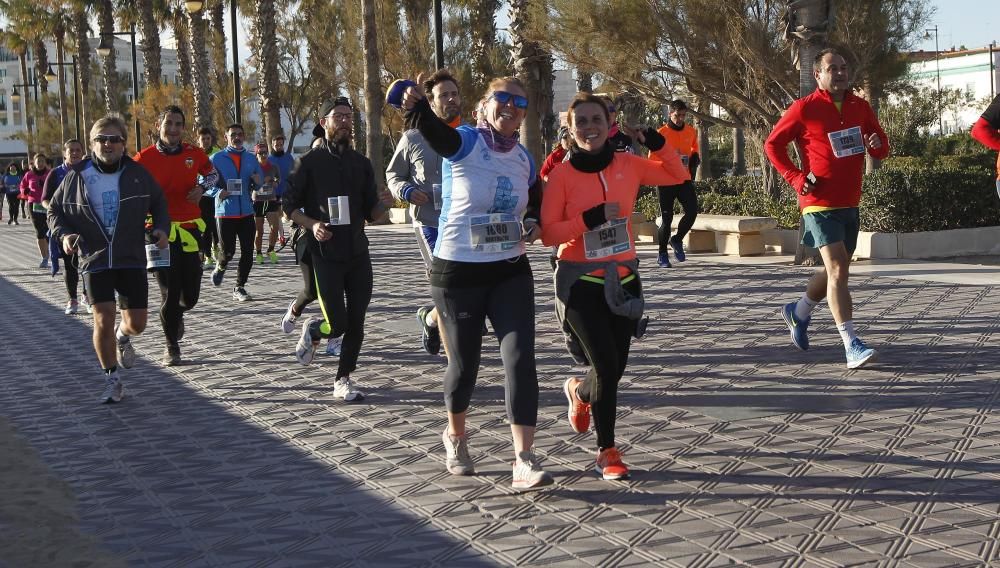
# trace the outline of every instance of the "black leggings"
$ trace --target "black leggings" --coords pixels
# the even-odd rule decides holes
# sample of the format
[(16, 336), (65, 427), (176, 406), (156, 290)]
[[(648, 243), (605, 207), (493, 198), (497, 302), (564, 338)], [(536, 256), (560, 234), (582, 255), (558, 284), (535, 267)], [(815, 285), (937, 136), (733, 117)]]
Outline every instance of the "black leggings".
[(539, 394), (535, 358), (535, 307), (532, 275), (530, 269), (487, 286), (467, 287), (446, 287), (432, 286), (431, 290), (449, 355), (447, 369), (444, 380), (445, 405), (450, 413), (464, 413), (470, 405), (480, 365), (485, 318), (489, 318), (500, 345), (500, 352), (505, 372), (505, 392), (507, 416), (511, 424), (532, 427), (536, 426)]
[(364, 336), (364, 326), (367, 309), (371, 299), (373, 286), (373, 275), (370, 255), (366, 252), (349, 261), (343, 262), (327, 260), (317, 252), (310, 250), (313, 275), (316, 282), (317, 298), (325, 319), (314, 323), (309, 329), (314, 340), (321, 337), (343, 337), (337, 378), (349, 376), (356, 368)]
[(156, 270), (155, 274), (161, 295), (159, 314), (161, 325), (168, 344), (175, 344), (181, 339), (180, 334), (184, 312), (195, 307), (199, 299), (203, 269), (199, 251), (183, 252), (180, 239), (170, 243), (170, 268)]
[(6, 194), (6, 197), (8, 205), (8, 212), (10, 219), (16, 220), (19, 216), (20, 204), (21, 199), (18, 199), (17, 194)]
[(61, 256), (63, 260), (64, 282), (69, 299), (74, 300), (78, 299), (78, 287), (80, 279), (78, 268), (79, 261), (77, 253), (67, 256), (64, 252)]
[(658, 187), (659, 205), (663, 222), (658, 229), (659, 253), (666, 253), (668, 242), (670, 238), (674, 204), (675, 199), (680, 201), (683, 211), (683, 216), (678, 225), (678, 229), (674, 238), (682, 240), (690, 230), (697, 217), (698, 209), (698, 203), (694, 188), (693, 182), (687, 181), (679, 185)]
[(218, 225), (219, 234), (223, 252), (223, 258), (219, 259), (218, 264), (221, 269), (225, 270), (235, 254), (236, 244), (238, 238), (240, 249), (236, 287), (241, 287), (246, 284), (253, 265), (253, 241), (256, 230), (253, 215), (239, 218), (218, 218)]
[[(579, 280), (572, 286), (566, 307), (565, 318), (573, 334), (579, 341), (592, 367), (576, 392), (582, 401), (590, 402), (598, 446), (603, 449), (615, 446), (615, 426), (618, 385), (626, 367), (631, 342), (636, 322), (626, 317), (613, 314), (605, 301), (603, 284)], [(623, 286), (628, 293), (637, 296), (641, 293), (641, 285), (637, 277)]]
[[(303, 281), (303, 287), (298, 294), (292, 307), (292, 312), (296, 317), (300, 316), (305, 307), (317, 299), (316, 279), (312, 269), (311, 260), (307, 257), (299, 262), (299, 266)], [(304, 243), (300, 246), (305, 246)]]
[(200, 240), (201, 250), (206, 256), (214, 256), (214, 249), (218, 247), (219, 239), (215, 216), (215, 198), (206, 196), (203, 196), (199, 202), (201, 213), (201, 218), (206, 223), (206, 228)]

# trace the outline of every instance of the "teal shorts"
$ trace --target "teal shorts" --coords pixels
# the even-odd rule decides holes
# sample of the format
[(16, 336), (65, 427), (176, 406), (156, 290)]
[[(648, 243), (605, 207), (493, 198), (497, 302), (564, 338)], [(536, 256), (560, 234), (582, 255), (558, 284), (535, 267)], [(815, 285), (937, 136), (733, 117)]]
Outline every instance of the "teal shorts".
[(843, 242), (849, 254), (853, 254), (856, 248), (860, 229), (859, 211), (857, 207), (837, 209), (803, 214), (804, 230), (802, 244), (818, 249), (824, 246), (836, 243)]

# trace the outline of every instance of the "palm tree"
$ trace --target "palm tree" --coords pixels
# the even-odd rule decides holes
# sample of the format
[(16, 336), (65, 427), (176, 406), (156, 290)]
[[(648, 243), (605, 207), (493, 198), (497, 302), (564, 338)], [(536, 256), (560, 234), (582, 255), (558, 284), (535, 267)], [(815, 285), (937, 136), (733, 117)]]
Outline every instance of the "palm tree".
[(229, 107), (232, 95), (232, 79), (227, 65), (227, 41), (225, 19), (225, 0), (215, 0), (208, 9), (208, 16), (207, 47), (210, 51), (211, 68), (214, 76), (214, 89), (217, 98), (221, 99), (224, 107)]
[(174, 36), (177, 50), (178, 70), (180, 77), (181, 86), (187, 88), (192, 88), (192, 64), (190, 37), (186, 9), (182, 6), (175, 6), (171, 9), (169, 21)]
[(56, 49), (58, 84), (58, 97), (60, 113), (61, 140), (67, 140), (69, 136), (69, 121), (67, 101), (65, 62), (65, 41), (67, 29), (72, 23), (69, 13), (62, 9), (53, 13), (54, 21), (53, 34), (55, 38)]
[(189, 11), (187, 15), (190, 34), (189, 38), (192, 63), (192, 81), (194, 88), (194, 128), (211, 127), (213, 122), (210, 97), (208, 53), (206, 43), (206, 23), (200, 12), (192, 15)]
[(115, 24), (112, 0), (97, 0), (99, 28), (102, 39), (107, 38), (107, 43), (110, 47), (110, 54), (104, 58), (102, 72), (104, 84), (105, 110), (109, 114), (118, 112), (117, 103), (119, 88), (116, 62), (117, 54), (113, 39), (113, 35)]
[(72, 20), (72, 32), (76, 46), (77, 67), (76, 71), (80, 82), (81, 101), (80, 108), (76, 109), (80, 116), (81, 124), (88, 125), (87, 109), (88, 107), (87, 100), (90, 90), (90, 45), (88, 39), (90, 29), (87, 12), (88, 0), (71, 0)]
[(545, 140), (550, 138), (554, 120), (552, 109), (553, 62), (551, 54), (542, 48), (540, 44), (530, 39), (544, 17), (545, 9), (544, 0), (510, 0), (510, 27), (515, 75), (525, 83), (530, 104), (521, 128), (521, 140), (537, 163), (541, 163), (545, 155)]
[[(21, 74), (21, 84), (28, 84), (28, 71), (26, 54), (28, 49), (28, 44), (22, 36), (8, 28), (9, 29), (0, 32), (0, 39), (5, 47), (12, 52), (18, 57)], [(26, 143), (28, 147), (29, 153), (33, 145), (32, 132), (32, 123), (30, 115), (27, 111), (29, 98), (26, 89), (22, 98), (22, 112), (25, 118), (27, 137)]]
[[(382, 102), (383, 98), (380, 80), (381, 59), (379, 54), (376, 24), (376, 13), (374, 0), (362, 0), (362, 19), (363, 51), (365, 60), (364, 73), (366, 154), (371, 162), (377, 179), (381, 181), (384, 177), (384, 170), (382, 152), (382, 135), (381, 131), (382, 117)], [(377, 186), (381, 187), (385, 184), (378, 181)]]
[(472, 78), (475, 92), (481, 92), (495, 73), (492, 62), (492, 55), (495, 48), (497, 35), (495, 15), (500, 6), (500, 0), (467, 0), (469, 11), (471, 43), (470, 47), (471, 57), (470, 61)]
[(161, 60), (161, 50), (159, 34), (159, 25), (157, 14), (154, 10), (153, 0), (136, 0), (136, 6), (138, 10), (138, 26), (141, 32), (142, 38), (138, 47), (142, 51), (144, 63), (144, 73), (147, 90), (161, 84), (162, 69)]
[(268, 140), (281, 129), (278, 72), (277, 46), (274, 40), (277, 36), (275, 8), (274, 0), (255, 0), (253, 26), (255, 42), (253, 42), (257, 65), (258, 90), (260, 98), (260, 106), (264, 127), (264, 139)]

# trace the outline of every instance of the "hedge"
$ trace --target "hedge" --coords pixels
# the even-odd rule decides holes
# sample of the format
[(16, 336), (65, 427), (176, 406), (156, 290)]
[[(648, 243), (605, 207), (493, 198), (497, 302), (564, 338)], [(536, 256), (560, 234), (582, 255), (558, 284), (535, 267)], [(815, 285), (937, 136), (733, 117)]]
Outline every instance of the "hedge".
[[(865, 175), (860, 210), (862, 230), (876, 232), (903, 232), (930, 231), (1000, 225), (1000, 202), (996, 189), (995, 172), (982, 166), (982, 159), (968, 160), (961, 156), (942, 156), (930, 165), (915, 158), (894, 158), (886, 161), (881, 169)], [(754, 176), (736, 176), (695, 182), (701, 213), (709, 214), (775, 217), (781, 228), (797, 228), (799, 220), (798, 206), (790, 188), (785, 186), (778, 201), (771, 200), (764, 192), (762, 178)], [(653, 188), (647, 188), (641, 193), (636, 209), (652, 220), (659, 215), (658, 201)], [(675, 203), (675, 215), (680, 213), (680, 205)]]

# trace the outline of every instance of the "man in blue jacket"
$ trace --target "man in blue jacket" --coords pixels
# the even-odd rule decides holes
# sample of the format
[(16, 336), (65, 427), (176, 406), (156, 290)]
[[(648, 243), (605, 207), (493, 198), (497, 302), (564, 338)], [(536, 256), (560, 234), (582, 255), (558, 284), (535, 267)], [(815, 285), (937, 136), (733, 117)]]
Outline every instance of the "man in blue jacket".
[(211, 160), (219, 174), (219, 186), (206, 193), (216, 199), (215, 215), (223, 254), (212, 274), (212, 282), (215, 287), (221, 286), (227, 268), (235, 253), (237, 238), (240, 246), (237, 277), (232, 297), (240, 302), (252, 300), (245, 288), (253, 262), (255, 228), (253, 203), (250, 194), (263, 178), (261, 168), (255, 156), (244, 148), (245, 134), (241, 124), (230, 124), (226, 130), (227, 146), (213, 155)]

